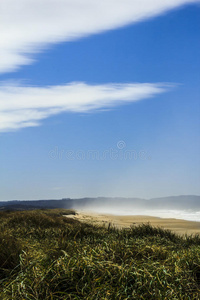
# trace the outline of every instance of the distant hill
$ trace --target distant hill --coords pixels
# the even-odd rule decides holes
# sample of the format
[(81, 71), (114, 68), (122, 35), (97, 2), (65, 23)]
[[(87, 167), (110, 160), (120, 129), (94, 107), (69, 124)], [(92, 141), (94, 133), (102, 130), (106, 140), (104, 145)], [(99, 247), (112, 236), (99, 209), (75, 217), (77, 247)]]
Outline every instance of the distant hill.
[(0, 201), (0, 211), (5, 210), (27, 210), (41, 208), (60, 208), (90, 210), (111, 210), (115, 208), (124, 210), (159, 210), (163, 209), (172, 210), (189, 210), (200, 211), (200, 196), (190, 195), (186, 195), (182, 196), (174, 196), (157, 198), (153, 198), (149, 200), (137, 198), (128, 198), (118, 197), (114, 198), (108, 197), (88, 198), (74, 199), (66, 198), (55, 200), (57, 199), (37, 200), (26, 200)]

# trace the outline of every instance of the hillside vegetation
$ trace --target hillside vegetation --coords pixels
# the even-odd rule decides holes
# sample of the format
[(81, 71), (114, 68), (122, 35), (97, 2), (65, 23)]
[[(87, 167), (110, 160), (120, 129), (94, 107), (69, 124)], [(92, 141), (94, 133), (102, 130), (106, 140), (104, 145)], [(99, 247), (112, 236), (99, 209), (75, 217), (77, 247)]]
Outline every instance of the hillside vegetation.
[(0, 299), (28, 299), (32, 300), (59, 299), (117, 299), (200, 299), (200, 236), (187, 236), (181, 237), (167, 230), (152, 227), (148, 224), (121, 230), (110, 227), (100, 227), (80, 222), (76, 220), (64, 217), (63, 214), (70, 214), (75, 212), (67, 210), (54, 209), (50, 210), (39, 210), (16, 212), (0, 212)]

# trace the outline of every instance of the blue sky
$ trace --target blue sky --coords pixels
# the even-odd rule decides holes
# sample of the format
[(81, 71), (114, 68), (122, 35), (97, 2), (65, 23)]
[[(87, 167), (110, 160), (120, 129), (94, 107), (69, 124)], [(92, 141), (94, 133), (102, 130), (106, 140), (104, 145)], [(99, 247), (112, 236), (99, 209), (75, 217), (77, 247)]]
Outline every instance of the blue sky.
[(199, 136), (200, 122), (200, 83), (199, 35), (200, 27), (200, 1), (167, 0), (162, 2), (150, 0), (102, 1), (100, 7), (98, 2), (87, 0), (78, 1), (67, 0), (47, 1), (29, 0), (29, 6), (25, 0), (3, 0), (2, 10), (4, 34), (0, 46), (0, 200), (21, 199), (35, 199), (95, 196), (118, 196), (147, 198), (172, 195), (189, 194), (200, 195), (200, 140)]

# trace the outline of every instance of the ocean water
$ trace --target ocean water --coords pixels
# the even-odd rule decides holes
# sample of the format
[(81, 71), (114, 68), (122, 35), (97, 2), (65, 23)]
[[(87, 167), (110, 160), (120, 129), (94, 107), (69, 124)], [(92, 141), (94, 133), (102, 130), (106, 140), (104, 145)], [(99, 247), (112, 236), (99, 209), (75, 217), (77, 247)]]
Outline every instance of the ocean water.
[(165, 218), (171, 218), (187, 220), (192, 221), (199, 221), (200, 223), (200, 211), (194, 211), (180, 210), (182, 211), (176, 210), (158, 210), (154, 211), (146, 211), (145, 215), (156, 216), (156, 217)]

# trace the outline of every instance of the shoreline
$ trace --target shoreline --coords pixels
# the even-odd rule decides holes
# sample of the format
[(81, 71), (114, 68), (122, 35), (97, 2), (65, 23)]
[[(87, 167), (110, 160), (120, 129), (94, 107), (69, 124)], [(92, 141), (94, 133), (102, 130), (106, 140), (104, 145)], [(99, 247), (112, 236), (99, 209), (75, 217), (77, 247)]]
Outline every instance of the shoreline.
[(145, 223), (149, 223), (153, 226), (159, 227), (170, 230), (174, 232), (182, 235), (187, 234), (189, 235), (194, 234), (200, 234), (200, 222), (196, 221), (190, 221), (181, 219), (171, 218), (164, 218), (152, 216), (142, 215), (116, 215), (104, 213), (99, 213), (92, 211), (80, 211), (76, 210), (76, 215), (71, 215), (65, 216), (84, 222), (100, 225), (106, 226), (110, 225), (119, 228), (128, 228), (131, 226), (135, 226), (140, 225)]

